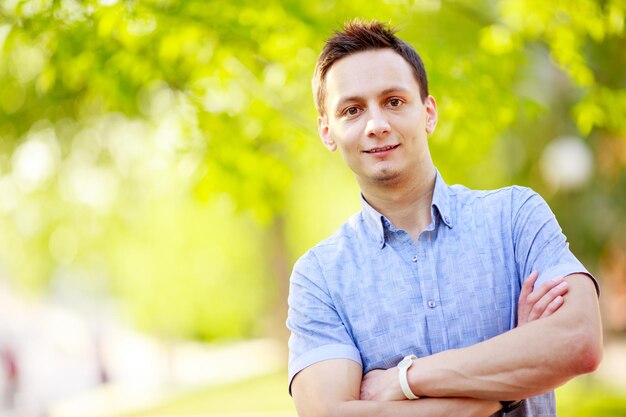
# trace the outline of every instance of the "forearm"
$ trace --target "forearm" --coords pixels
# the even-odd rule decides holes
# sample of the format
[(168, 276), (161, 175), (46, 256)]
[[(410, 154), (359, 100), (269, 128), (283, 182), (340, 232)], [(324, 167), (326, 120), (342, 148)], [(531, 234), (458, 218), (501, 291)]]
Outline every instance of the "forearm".
[(431, 417), (456, 415), (469, 416), (488, 416), (500, 409), (500, 403), (493, 401), (481, 400), (466, 398), (424, 398), (412, 401), (405, 400), (391, 401), (360, 401), (361, 374), (361, 366), (351, 360), (339, 359), (318, 362), (304, 369), (295, 376), (292, 385), (292, 393), (299, 417), (367, 417), (392, 416)]
[[(530, 397), (547, 391), (566, 382), (577, 373), (571, 371), (569, 360), (561, 355), (562, 346), (526, 337), (525, 332), (515, 330), (486, 342), (463, 349), (445, 351), (416, 361), (413, 370), (408, 377), (411, 388), (416, 395), (442, 397), (464, 395), (474, 398), (509, 400)], [(543, 352), (558, 352), (553, 355), (546, 356)]]
[(500, 409), (500, 403), (496, 401), (481, 400), (466, 398), (423, 398), (418, 400), (410, 401), (406, 400), (402, 401), (346, 401), (339, 404), (327, 416), (332, 417), (402, 417), (406, 416), (415, 417), (444, 417), (460, 415), (470, 417), (489, 416)]
[(558, 311), (554, 315), (525, 325), (476, 345), (461, 349), (446, 351), (417, 360), (409, 372), (409, 382), (414, 394), (434, 397), (457, 397), (461, 396), (499, 400), (509, 400), (529, 397), (551, 390), (577, 375), (593, 371), (598, 364), (601, 356), (601, 329), (597, 301), (589, 296), (591, 281), (585, 277), (576, 277), (570, 281), (570, 290), (565, 301), (573, 305)]

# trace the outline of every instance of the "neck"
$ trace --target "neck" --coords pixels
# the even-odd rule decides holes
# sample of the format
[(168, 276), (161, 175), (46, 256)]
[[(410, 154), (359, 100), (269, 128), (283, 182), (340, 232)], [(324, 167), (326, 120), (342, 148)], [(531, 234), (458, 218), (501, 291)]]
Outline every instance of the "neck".
[(436, 176), (435, 166), (431, 165), (417, 175), (413, 176), (411, 180), (391, 185), (387, 184), (375, 186), (361, 187), (364, 196), (369, 204), (388, 219), (397, 228), (405, 230), (415, 242), (420, 234), (431, 222), (431, 208)]

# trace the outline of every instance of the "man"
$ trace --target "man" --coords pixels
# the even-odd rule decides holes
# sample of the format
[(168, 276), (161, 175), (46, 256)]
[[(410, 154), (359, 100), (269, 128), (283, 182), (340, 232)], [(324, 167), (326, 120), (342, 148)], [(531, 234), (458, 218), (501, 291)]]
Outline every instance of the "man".
[(524, 187), (512, 187), (491, 191), (473, 191), (461, 186), (447, 186), (433, 164), (426, 140), (437, 124), (436, 100), (429, 95), (426, 73), (419, 55), (383, 23), (354, 21), (327, 41), (318, 61), (313, 81), (320, 138), (329, 151), (338, 150), (355, 176), (362, 193), (362, 209), (329, 238), (303, 255), (294, 266), (290, 287), (288, 325), (291, 332), (289, 369), (290, 389), (300, 416), (482, 416), (492, 415), (551, 416), (555, 414), (553, 389), (579, 374), (593, 371), (600, 362), (602, 341), (595, 281), (571, 252), (552, 213), (539, 195)]

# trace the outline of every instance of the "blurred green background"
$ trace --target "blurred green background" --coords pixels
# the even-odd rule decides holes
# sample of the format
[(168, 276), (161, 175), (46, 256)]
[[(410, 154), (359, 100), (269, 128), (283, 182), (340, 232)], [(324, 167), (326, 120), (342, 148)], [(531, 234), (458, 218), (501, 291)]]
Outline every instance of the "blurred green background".
[(429, 73), (430, 89), (440, 108), (439, 124), (430, 144), (435, 163), (448, 183), (462, 183), (473, 188), (496, 188), (514, 183), (532, 187), (546, 198), (569, 239), (572, 250), (601, 281), (606, 340), (620, 339), (626, 332), (626, 50), (625, 0), (492, 0), (282, 1), (145, 0), (141, 1), (3, 0), (0, 4), (0, 279), (20, 294), (45, 298), (63, 288), (91, 301), (113, 299), (124, 321), (134, 328), (164, 340), (192, 340), (215, 343), (268, 336), (285, 341), (284, 324), (289, 273), (296, 258), (335, 229), (359, 207), (358, 188), (338, 155), (328, 154), (318, 141), (310, 81), (315, 61), (326, 37), (343, 22), (356, 16), (388, 21), (421, 53)]

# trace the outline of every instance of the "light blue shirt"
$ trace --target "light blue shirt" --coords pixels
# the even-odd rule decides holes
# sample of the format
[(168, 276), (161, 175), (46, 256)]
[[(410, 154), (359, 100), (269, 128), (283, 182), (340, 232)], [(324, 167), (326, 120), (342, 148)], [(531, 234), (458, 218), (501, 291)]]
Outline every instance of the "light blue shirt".
[[(445, 350), (471, 346), (516, 327), (517, 305), (522, 282), (533, 270), (541, 273), (536, 285), (550, 278), (577, 273), (589, 273), (569, 250), (567, 241), (553, 214), (543, 199), (530, 189), (516, 186), (490, 191), (475, 191), (459, 185), (447, 186), (437, 172), (431, 209), (432, 223), (420, 234), (416, 244), (404, 230), (397, 229), (362, 198), (362, 210), (350, 218), (336, 233), (307, 252), (296, 263), (291, 277), (287, 325), (291, 332), (289, 343), (289, 385), (299, 371), (321, 360), (344, 358), (360, 363), (365, 373), (373, 369), (387, 369), (395, 366), (406, 355), (428, 356)], [(527, 400), (524, 406), (509, 415), (526, 416), (551, 416), (555, 414), (554, 393), (550, 392)]]

